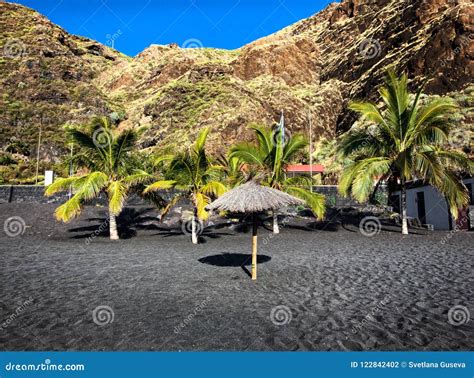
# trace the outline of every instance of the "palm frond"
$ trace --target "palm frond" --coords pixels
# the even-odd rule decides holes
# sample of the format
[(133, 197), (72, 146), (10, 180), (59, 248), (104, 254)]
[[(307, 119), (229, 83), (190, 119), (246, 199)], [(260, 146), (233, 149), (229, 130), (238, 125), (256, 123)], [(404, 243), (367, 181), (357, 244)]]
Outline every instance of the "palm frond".
[(366, 152), (374, 141), (373, 141), (371, 137), (366, 130), (350, 130), (342, 135), (340, 142), (338, 146), (338, 155), (342, 158), (346, 158), (351, 157), (355, 154), (358, 154)]
[(385, 120), (379, 109), (373, 104), (368, 102), (362, 102), (354, 101), (349, 104), (349, 109), (350, 109), (358, 113), (366, 120), (375, 124), (379, 125), (384, 124)]
[(319, 193), (310, 192), (310, 191), (299, 187), (293, 186), (284, 187), (285, 192), (298, 198), (304, 201), (311, 209), (315, 216), (320, 220), (324, 218), (326, 208), (325, 201), (325, 196)]
[(236, 144), (230, 148), (229, 158), (236, 158), (249, 164), (255, 164), (263, 167), (266, 155), (264, 155), (260, 149), (253, 144), (246, 142), (242, 142)]
[(296, 176), (294, 177), (286, 178), (284, 181), (284, 185), (293, 186), (304, 186), (309, 187), (313, 185), (313, 181), (314, 181), (312, 177), (300, 176)]
[(101, 191), (105, 188), (108, 183), (109, 178), (105, 173), (101, 172), (93, 172), (89, 174), (84, 176), (80, 180), (76, 180), (74, 184), (77, 191), (77, 195), (84, 201), (92, 199), (97, 197)]
[(56, 194), (56, 193), (72, 189), (74, 183), (83, 178), (85, 176), (74, 176), (72, 177), (64, 178), (60, 178), (56, 179), (53, 183), (46, 188), (45, 193), (46, 196), (50, 196)]
[(263, 152), (263, 155), (268, 155), (273, 148), (274, 146), (273, 135), (271, 131), (269, 129), (257, 124), (254, 124), (249, 127), (254, 130), (257, 137), (259, 149)]
[(154, 191), (170, 189), (176, 186), (177, 182), (174, 180), (159, 180), (147, 186), (143, 192), (145, 194)]
[(201, 192), (198, 192), (194, 194), (195, 200), (195, 204), (198, 218), (202, 220), (206, 220), (209, 216), (209, 214), (205, 209), (205, 208), (209, 203), (209, 198)]
[(446, 97), (447, 98), (440, 98), (432, 100), (429, 104), (425, 105), (422, 110), (416, 118), (413, 127), (416, 132), (421, 128), (425, 128), (431, 125), (440, 121), (445, 122), (455, 113), (458, 108), (458, 106), (455, 101), (451, 99)]
[(341, 194), (347, 197), (350, 193), (358, 202), (363, 202), (367, 200), (372, 192), (377, 180), (388, 175), (389, 174), (392, 162), (390, 159), (383, 157), (373, 157), (354, 162), (345, 168), (340, 181), (338, 189)]
[(358, 171), (352, 183), (351, 190), (352, 197), (361, 202), (365, 202), (370, 196), (377, 181), (383, 176), (387, 175), (390, 169), (391, 163), (389, 159), (382, 157), (376, 157), (363, 160), (358, 163)]
[(66, 223), (70, 221), (76, 217), (81, 213), (82, 207), (82, 201), (81, 197), (76, 194), (70, 199), (63, 204), (58, 207), (55, 211), (55, 218), (59, 221), (65, 222)]
[(446, 98), (440, 98), (432, 101), (423, 108), (414, 120), (406, 139), (405, 145), (408, 146), (419, 141), (431, 143), (442, 144), (447, 141), (450, 127), (449, 120), (451, 116), (455, 113), (458, 108), (456, 104), (452, 99)]
[(203, 193), (208, 196), (211, 196), (218, 197), (225, 193), (228, 189), (223, 183), (215, 181), (210, 181), (208, 182), (202, 186), (201, 191)]
[(393, 70), (388, 70), (385, 79), (385, 86), (382, 87), (379, 92), (386, 106), (386, 111), (384, 117), (385, 123), (390, 125), (394, 132), (395, 136), (397, 131), (400, 134), (397, 136), (401, 141), (406, 132), (406, 128), (402, 119), (408, 120), (408, 114), (407, 110), (409, 103), (409, 94), (407, 86), (407, 77), (404, 73), (399, 79)]
[(100, 152), (96, 144), (93, 139), (92, 135), (90, 135), (85, 132), (78, 129), (70, 128), (69, 130), (68, 128), (68, 133), (73, 143), (74, 143), (85, 149), (90, 153), (96, 154), (100, 154)]
[[(391, 127), (387, 120), (385, 115), (378, 109), (376, 105), (368, 102), (360, 102), (354, 101), (349, 104), (349, 108), (354, 111), (355, 111), (361, 115), (362, 119), (368, 121), (368, 122), (378, 126), (382, 130), (384, 134), (388, 136), (390, 141), (396, 145), (399, 136), (395, 132), (394, 127)], [(365, 136), (365, 140), (371, 136), (364, 132)]]
[(454, 170), (464, 171), (465, 172), (472, 175), (474, 172), (474, 161), (467, 156), (467, 155), (462, 152), (449, 150), (450, 151), (446, 150), (439, 148), (436, 151), (437, 156), (441, 161), (444, 166)]
[(468, 190), (460, 180), (451, 173), (447, 173), (441, 183), (437, 188), (445, 197), (450, 209), (451, 214), (453, 218), (457, 220), (459, 216), (459, 209), (463, 208), (469, 204), (469, 197)]
[(163, 155), (159, 155), (154, 159), (153, 164), (155, 166), (159, 166), (160, 164), (164, 162), (173, 160), (175, 157), (175, 155), (171, 154), (161, 154)]
[(345, 166), (340, 179), (338, 187), (338, 191), (342, 196), (347, 197), (350, 195), (352, 185), (355, 178), (359, 172), (359, 162), (355, 161), (357, 162), (352, 162), (346, 166)]
[(284, 147), (282, 157), (282, 162), (289, 163), (291, 159), (296, 153), (301, 151), (308, 146), (309, 142), (307, 138), (301, 134), (297, 134), (289, 138)]
[(193, 146), (193, 149), (195, 153), (199, 153), (204, 150), (205, 145), (210, 129), (211, 128), (206, 127), (200, 131), (195, 142)]
[(131, 150), (134, 146), (137, 140), (137, 135), (135, 131), (129, 129), (124, 131), (111, 141), (112, 146), (112, 152), (114, 164), (114, 167), (117, 167), (123, 160), (123, 155), (127, 152)]
[(149, 183), (153, 178), (154, 176), (151, 174), (143, 170), (135, 170), (132, 174), (122, 179), (123, 182), (128, 185), (136, 185)]
[(426, 148), (421, 151), (416, 152), (414, 156), (415, 169), (420, 178), (425, 181), (430, 181), (435, 187), (441, 184), (444, 174), (445, 167), (441, 163), (441, 161), (437, 155), (436, 151), (431, 148)]
[(109, 205), (109, 211), (114, 215), (119, 215), (123, 208), (127, 195), (128, 187), (119, 181), (113, 181), (108, 185), (107, 190)]

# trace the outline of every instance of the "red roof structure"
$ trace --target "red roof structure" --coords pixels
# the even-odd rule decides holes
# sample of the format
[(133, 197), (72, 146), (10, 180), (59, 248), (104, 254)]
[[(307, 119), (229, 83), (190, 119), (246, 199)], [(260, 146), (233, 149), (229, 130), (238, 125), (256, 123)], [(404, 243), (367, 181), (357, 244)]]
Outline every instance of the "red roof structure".
[(296, 165), (288, 165), (286, 171), (286, 172), (297, 173), (311, 173), (315, 174), (320, 173), (324, 173), (324, 166), (320, 164), (306, 165), (302, 164), (298, 164)]

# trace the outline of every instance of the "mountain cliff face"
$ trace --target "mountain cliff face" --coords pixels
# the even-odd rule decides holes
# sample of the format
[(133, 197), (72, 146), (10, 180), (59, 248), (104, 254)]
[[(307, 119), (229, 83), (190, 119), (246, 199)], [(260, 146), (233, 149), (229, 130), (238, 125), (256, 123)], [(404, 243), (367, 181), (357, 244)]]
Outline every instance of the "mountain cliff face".
[(113, 111), (114, 107), (102, 89), (94, 83), (100, 72), (110, 69), (120, 61), (126, 61), (128, 58), (94, 41), (84, 38), (70, 35), (33, 10), (14, 4), (0, 2), (0, 148), (21, 155), (31, 156), (35, 148), (41, 127), (43, 144), (41, 152), (42, 158), (57, 159), (63, 151), (65, 138), (61, 126), (66, 122), (82, 122), (93, 114)]
[(223, 150), (237, 139), (252, 137), (246, 126), (251, 122), (273, 123), (278, 120), (280, 112), (284, 111), (289, 130), (307, 132), (309, 117), (312, 121), (314, 139), (331, 138), (351, 125), (354, 116), (346, 108), (351, 99), (374, 99), (378, 95), (376, 90), (388, 66), (408, 72), (413, 88), (425, 82), (426, 94), (455, 96), (464, 108), (459, 124), (471, 133), (465, 142), (472, 145), (472, 134), (474, 29), (472, 4), (467, 0), (347, 0), (330, 5), (319, 13), (237, 50), (199, 49), (183, 49), (174, 44), (166, 46), (153, 45), (132, 59), (92, 40), (71, 35), (30, 9), (14, 4), (0, 3), (0, 68), (0, 148), (32, 155), (41, 125), (43, 133), (42, 157), (56, 159), (64, 150), (62, 127), (63, 122), (80, 123), (93, 114), (113, 114), (122, 128), (146, 126), (141, 142), (142, 148), (152, 148), (166, 143), (178, 146), (189, 143), (202, 127), (210, 126), (213, 131), (210, 140), (213, 151)]

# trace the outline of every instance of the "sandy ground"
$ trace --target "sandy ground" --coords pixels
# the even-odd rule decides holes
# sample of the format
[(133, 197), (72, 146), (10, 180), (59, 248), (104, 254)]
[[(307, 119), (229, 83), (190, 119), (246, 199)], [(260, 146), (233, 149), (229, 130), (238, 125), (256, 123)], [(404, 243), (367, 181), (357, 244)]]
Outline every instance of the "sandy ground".
[(100, 226), (105, 215), (104, 208), (88, 207), (80, 219), (67, 225), (57, 223), (52, 219), (53, 206), (33, 204), (1, 204), (0, 209), (0, 226), (11, 216), (21, 217), (26, 225), (23, 234), (13, 237), (0, 230), (0, 344), (2, 350), (311, 350), (474, 350), (474, 322), (466, 317), (474, 317), (473, 233), (426, 232), (404, 236), (393, 230), (383, 231), (372, 237), (363, 236), (354, 224), (309, 231), (301, 222), (291, 222), (276, 236), (262, 228), (260, 232), (258, 281), (251, 281), (244, 268), (249, 268), (250, 233), (223, 226), (205, 231), (196, 247), (179, 228), (169, 230), (155, 221), (155, 213), (142, 208), (129, 210), (123, 220), (132, 232), (122, 233), (128, 238), (113, 243), (104, 236), (91, 236)]

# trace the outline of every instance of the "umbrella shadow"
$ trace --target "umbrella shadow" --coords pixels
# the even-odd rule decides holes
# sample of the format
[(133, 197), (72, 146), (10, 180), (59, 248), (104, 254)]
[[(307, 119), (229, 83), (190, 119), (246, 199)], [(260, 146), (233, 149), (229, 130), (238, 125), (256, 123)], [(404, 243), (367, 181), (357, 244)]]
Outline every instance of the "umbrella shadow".
[[(241, 267), (247, 275), (251, 277), (251, 273), (249, 271), (246, 266), (250, 266), (252, 258), (251, 254), (229, 253), (221, 253), (223, 254), (213, 255), (209, 256), (198, 259), (199, 262), (205, 264), (220, 267)], [(257, 264), (265, 263), (271, 260), (271, 257), (266, 255), (257, 255)]]

